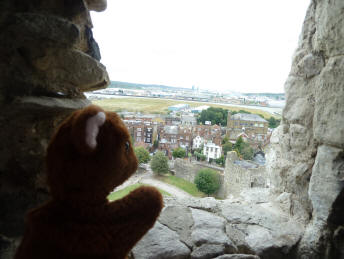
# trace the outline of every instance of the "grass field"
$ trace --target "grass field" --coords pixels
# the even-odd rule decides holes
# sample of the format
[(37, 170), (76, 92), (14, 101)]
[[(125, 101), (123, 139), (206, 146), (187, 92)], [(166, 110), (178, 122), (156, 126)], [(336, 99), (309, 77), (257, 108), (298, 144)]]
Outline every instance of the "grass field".
[(164, 182), (175, 186), (183, 190), (191, 195), (195, 197), (206, 197), (206, 194), (205, 194), (197, 189), (196, 185), (190, 182), (178, 177), (171, 175), (167, 175), (165, 176), (158, 176), (158, 178), (159, 180)]
[(191, 102), (185, 101), (171, 100), (148, 98), (128, 98), (119, 98), (96, 100), (91, 101), (97, 105), (101, 106), (105, 110), (118, 112), (121, 111), (128, 111), (145, 113), (156, 114), (167, 114), (168, 110), (168, 107), (176, 104), (185, 103), (190, 105), (190, 107), (196, 107), (200, 106), (205, 105), (213, 107), (217, 107), (234, 111), (244, 110), (256, 114), (262, 114), (265, 118), (269, 118), (272, 116), (277, 117), (265, 111), (247, 108), (241, 107), (228, 106), (219, 104), (213, 104), (201, 102)]
[[(141, 186), (143, 186), (143, 184), (138, 183), (133, 185), (128, 186), (125, 188), (121, 190), (114, 192), (110, 193), (107, 198), (108, 198), (109, 201), (113, 201), (121, 198), (125, 196), (131, 192), (132, 191), (136, 189)], [(163, 190), (158, 188), (158, 189), (162, 195), (170, 196), (172, 195)]]

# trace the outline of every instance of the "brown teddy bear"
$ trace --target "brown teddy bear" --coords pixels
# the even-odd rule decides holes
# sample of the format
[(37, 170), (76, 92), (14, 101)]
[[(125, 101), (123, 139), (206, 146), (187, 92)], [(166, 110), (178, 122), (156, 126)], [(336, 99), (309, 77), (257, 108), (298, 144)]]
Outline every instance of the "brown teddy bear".
[(26, 231), (15, 258), (20, 259), (84, 259), (99, 258), (124, 259), (133, 247), (154, 224), (163, 206), (161, 194), (154, 187), (141, 187), (135, 190), (125, 197), (114, 202), (109, 202), (106, 197), (115, 187), (121, 184), (136, 171), (138, 162), (130, 142), (130, 136), (126, 127), (118, 115), (112, 112), (105, 112), (97, 106), (90, 106), (82, 110), (76, 111), (62, 123), (50, 142), (47, 153), (47, 177), (51, 192), (52, 200), (44, 205), (29, 212), (26, 218)]

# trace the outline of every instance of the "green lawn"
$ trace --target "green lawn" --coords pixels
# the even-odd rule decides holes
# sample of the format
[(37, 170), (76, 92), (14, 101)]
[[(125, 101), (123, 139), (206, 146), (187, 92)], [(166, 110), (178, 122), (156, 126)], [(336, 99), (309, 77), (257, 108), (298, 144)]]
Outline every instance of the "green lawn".
[(195, 197), (206, 197), (206, 194), (203, 193), (198, 190), (195, 184), (178, 177), (171, 175), (168, 175), (164, 176), (158, 176), (158, 178), (159, 180), (164, 182), (175, 186), (183, 190), (191, 195)]
[[(143, 186), (143, 184), (137, 183), (136, 184), (128, 186), (125, 188), (115, 192), (110, 193), (107, 198), (108, 198), (109, 201), (113, 201), (121, 198), (125, 196), (131, 192), (132, 191), (136, 189), (141, 186)], [(160, 192), (163, 195), (170, 196), (172, 195), (167, 192), (158, 188), (157, 188)]]
[(262, 114), (265, 118), (269, 118), (272, 116), (277, 118), (278, 116), (272, 114), (262, 110), (253, 109), (241, 107), (229, 106), (219, 104), (215, 104), (200, 102), (193, 102), (173, 100), (169, 100), (154, 98), (129, 98), (118, 98), (97, 100), (93, 100), (92, 103), (96, 105), (101, 106), (104, 110), (113, 111), (117, 112), (127, 110), (125, 111), (148, 113), (163, 114), (167, 114), (168, 110), (168, 107), (177, 104), (185, 103), (190, 105), (190, 107), (195, 107), (205, 105), (212, 107), (227, 109), (234, 111), (244, 110), (256, 114)]

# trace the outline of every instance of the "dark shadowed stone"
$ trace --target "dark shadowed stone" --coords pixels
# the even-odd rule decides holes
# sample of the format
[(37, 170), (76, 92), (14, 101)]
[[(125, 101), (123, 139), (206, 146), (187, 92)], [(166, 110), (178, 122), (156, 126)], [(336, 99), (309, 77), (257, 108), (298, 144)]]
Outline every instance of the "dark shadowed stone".
[(11, 239), (8, 238), (0, 234), (0, 258), (3, 259), (13, 259), (14, 257), (15, 251), (17, 246), (15, 240)]
[(91, 29), (87, 26), (86, 25), (85, 30), (86, 36), (89, 48), (87, 52), (90, 56), (99, 61), (101, 60), (101, 56), (99, 47), (97, 43), (93, 37), (93, 34)]
[(191, 254), (191, 259), (205, 259), (212, 258), (214, 257), (225, 253), (225, 246), (223, 245), (205, 244), (202, 245), (202, 246), (195, 248)]
[[(229, 254), (227, 255), (222, 255), (218, 257), (212, 259), (260, 259), (260, 257), (256, 255), (239, 254)], [(276, 257), (275, 259), (277, 259)]]
[(0, 146), (0, 202), (1, 206), (0, 215), (0, 232), (10, 237), (21, 235), (24, 230), (24, 217), (28, 209), (35, 207), (44, 201), (48, 198), (48, 191), (45, 181), (44, 164), (45, 152), (52, 134), (61, 121), (69, 115), (75, 109), (84, 107), (88, 104), (87, 100), (66, 100), (60, 99), (31, 97), (33, 98), (29, 98), (19, 99), (11, 105), (3, 106), (0, 116), (0, 125), (2, 125), (2, 129), (0, 133), (0, 138), (2, 142)]

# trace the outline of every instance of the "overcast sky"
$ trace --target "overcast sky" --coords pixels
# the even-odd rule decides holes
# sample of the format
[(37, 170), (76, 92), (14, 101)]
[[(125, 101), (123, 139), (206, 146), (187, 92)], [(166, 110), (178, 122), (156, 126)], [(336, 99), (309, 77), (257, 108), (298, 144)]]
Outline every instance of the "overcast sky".
[(186, 87), (190, 88), (194, 85), (203, 89), (217, 89), (222, 91), (229, 90), (241, 92), (284, 92), (284, 84), (290, 69), (292, 55), (297, 46), (298, 40), (302, 25), (310, 0), (108, 0), (108, 7), (106, 11), (101, 13), (92, 12), (94, 36), (100, 47), (102, 56), (102, 63), (107, 67), (111, 80), (137, 83), (158, 84)]

